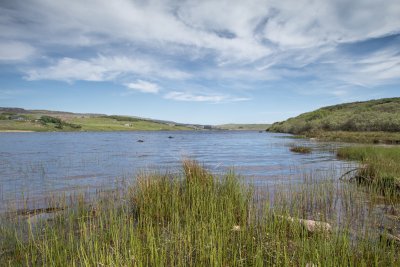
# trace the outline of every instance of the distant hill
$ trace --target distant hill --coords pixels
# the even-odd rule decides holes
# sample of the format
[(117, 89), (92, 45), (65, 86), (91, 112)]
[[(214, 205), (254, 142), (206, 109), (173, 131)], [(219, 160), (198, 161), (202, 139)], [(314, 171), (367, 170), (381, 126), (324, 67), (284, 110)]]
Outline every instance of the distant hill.
[(215, 128), (223, 130), (261, 130), (265, 131), (270, 125), (271, 124), (221, 124), (223, 125), (219, 125), (215, 126)]
[(211, 126), (206, 126), (194, 124), (186, 124), (169, 121), (156, 120), (131, 116), (109, 115), (101, 114), (77, 113), (42, 110), (28, 110), (20, 108), (16, 108), (0, 107), (0, 131), (124, 131), (147, 130), (196, 130), (211, 129)]
[(268, 131), (298, 134), (303, 134), (313, 132), (347, 131), (352, 132), (374, 132), (378, 131), (391, 132), (400, 132), (400, 97), (395, 98), (389, 98), (359, 102), (348, 103), (325, 107), (316, 110), (311, 112), (304, 113), (296, 117), (280, 122), (276, 122), (269, 127)]

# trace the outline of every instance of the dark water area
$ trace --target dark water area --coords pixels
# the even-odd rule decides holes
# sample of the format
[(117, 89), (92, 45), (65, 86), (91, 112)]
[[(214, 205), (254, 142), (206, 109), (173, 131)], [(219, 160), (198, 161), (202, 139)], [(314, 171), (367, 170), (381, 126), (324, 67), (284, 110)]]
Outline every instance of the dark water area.
[[(182, 160), (186, 158), (194, 159), (205, 165), (207, 169), (218, 174), (232, 169), (238, 174), (242, 175), (250, 183), (260, 186), (276, 183), (291, 183), (301, 181), (305, 173), (340, 169), (347, 164), (338, 160), (332, 151), (342, 144), (316, 142), (311, 140), (289, 138), (289, 135), (251, 131), (182, 131), (178, 132), (106, 132), (36, 133), (0, 133), (0, 211), (11, 203), (15, 203), (23, 199), (40, 200), (52, 194), (91, 191), (98, 189), (113, 189), (121, 180), (132, 180), (141, 171), (180, 172)], [(313, 148), (312, 154), (295, 154), (288, 149), (292, 145), (303, 145)]]

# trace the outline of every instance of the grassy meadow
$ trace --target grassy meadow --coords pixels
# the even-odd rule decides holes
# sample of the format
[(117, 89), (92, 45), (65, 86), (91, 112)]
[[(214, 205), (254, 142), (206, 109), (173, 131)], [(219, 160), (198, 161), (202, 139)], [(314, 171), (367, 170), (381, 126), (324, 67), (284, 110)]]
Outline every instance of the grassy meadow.
[[(83, 198), (76, 198), (75, 203), (48, 220), (34, 221), (31, 217), (27, 219), (10, 215), (2, 219), (0, 226), (1, 244), (0, 264), (4, 266), (234, 266), (400, 266), (399, 246), (391, 233), (392, 229), (370, 231), (368, 227), (376, 227), (374, 222), (383, 215), (365, 217), (363, 195), (350, 183), (339, 184), (328, 174), (326, 179), (316, 181), (312, 174), (308, 174), (303, 184), (291, 187), (277, 187), (272, 191), (261, 191), (244, 183), (241, 178), (232, 173), (219, 177), (214, 176), (194, 161), (184, 161), (182, 175), (142, 174), (132, 185), (89, 204), (84, 202)], [(320, 221), (310, 226), (305, 219)], [(373, 194), (368, 194), (370, 202), (377, 201)], [(66, 202), (59, 199), (57, 206), (64, 207)]]

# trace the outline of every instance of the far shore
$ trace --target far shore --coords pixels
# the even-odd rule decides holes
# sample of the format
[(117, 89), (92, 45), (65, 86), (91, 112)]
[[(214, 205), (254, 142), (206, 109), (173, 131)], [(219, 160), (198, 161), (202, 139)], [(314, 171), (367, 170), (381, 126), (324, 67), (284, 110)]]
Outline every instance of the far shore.
[(34, 132), (36, 131), (26, 130), (0, 130), (0, 132), (14, 132), (12, 133), (19, 132)]

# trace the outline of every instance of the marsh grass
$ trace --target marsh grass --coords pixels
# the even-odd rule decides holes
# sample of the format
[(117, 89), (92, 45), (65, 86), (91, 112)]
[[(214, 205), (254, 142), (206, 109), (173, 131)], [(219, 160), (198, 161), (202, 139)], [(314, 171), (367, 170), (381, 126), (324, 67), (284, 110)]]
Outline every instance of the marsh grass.
[[(21, 265), (28, 266), (303, 266), (310, 264), (321, 266), (395, 266), (400, 264), (397, 245), (386, 238), (372, 238), (367, 231), (355, 230), (350, 226), (353, 220), (363, 217), (361, 201), (354, 204), (355, 194), (349, 183), (338, 187), (330, 180), (316, 184), (313, 176), (308, 177), (303, 185), (295, 187), (275, 188), (273, 193), (258, 190), (242, 182), (241, 178), (231, 173), (221, 177), (216, 177), (194, 161), (184, 161), (182, 175), (161, 174), (141, 175), (133, 185), (126, 188), (123, 194), (115, 192), (90, 204), (79, 198), (67, 209), (57, 214), (50, 220), (34, 223), (15, 217), (4, 219), (0, 227), (1, 241), (0, 265), (9, 266)], [(328, 221), (334, 225), (333, 233), (308, 232), (298, 222), (287, 220), (288, 216)], [(333, 212), (340, 205), (341, 216)], [(269, 199), (260, 203), (259, 198)]]
[(368, 186), (373, 189), (375, 189), (386, 195), (400, 195), (400, 147), (395, 146), (391, 147), (363, 146), (357, 146), (355, 147), (344, 147), (339, 149), (337, 153), (338, 157), (342, 159), (354, 160), (361, 162), (361, 166), (357, 171), (354, 177), (357, 182)]
[(291, 148), (290, 146), (290, 151), (291, 151), (295, 153), (308, 154), (312, 152), (312, 149), (310, 147), (302, 146), (292, 146)]
[(351, 131), (315, 131), (313, 132), (309, 132), (305, 133), (305, 137), (316, 138), (325, 141), (335, 141), (356, 143), (373, 144), (400, 144), (400, 132), (394, 132), (372, 131), (373, 132), (361, 131), (357, 132)]

